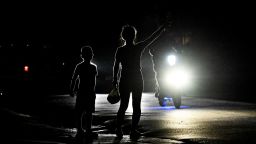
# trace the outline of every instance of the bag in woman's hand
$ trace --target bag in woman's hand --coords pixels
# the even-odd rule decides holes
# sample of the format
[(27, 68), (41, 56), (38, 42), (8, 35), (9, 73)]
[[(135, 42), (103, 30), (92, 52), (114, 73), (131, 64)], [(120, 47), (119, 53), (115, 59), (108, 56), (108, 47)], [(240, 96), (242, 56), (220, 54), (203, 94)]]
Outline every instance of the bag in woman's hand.
[(109, 94), (108, 93), (107, 99), (109, 103), (114, 104), (118, 103), (120, 100), (120, 96), (119, 91), (117, 87), (114, 87)]

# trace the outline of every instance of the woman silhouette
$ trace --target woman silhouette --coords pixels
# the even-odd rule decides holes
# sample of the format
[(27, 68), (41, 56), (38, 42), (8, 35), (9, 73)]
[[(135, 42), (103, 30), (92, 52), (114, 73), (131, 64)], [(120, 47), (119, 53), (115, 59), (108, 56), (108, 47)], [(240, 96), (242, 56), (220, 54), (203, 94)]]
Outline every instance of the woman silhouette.
[[(126, 25), (122, 27), (120, 38), (124, 40), (124, 45), (117, 49), (115, 55), (115, 59), (113, 67), (113, 86), (119, 86), (119, 90), (121, 99), (120, 102), (120, 106), (117, 115), (117, 124), (116, 133), (117, 137), (121, 138), (123, 137), (122, 126), (126, 110), (127, 110), (129, 102), (130, 93), (132, 93), (132, 104), (133, 108), (132, 123), (130, 135), (130, 138), (136, 138), (141, 136), (141, 133), (136, 130), (140, 119), (141, 111), (141, 100), (143, 89), (143, 79), (141, 69), (141, 56), (145, 48), (152, 44), (154, 40), (158, 38), (164, 29), (164, 26), (159, 27), (153, 34), (143, 41), (137, 43), (135, 42), (137, 31), (134, 26)], [(119, 72), (121, 73), (119, 78)], [(117, 81), (120, 79), (119, 83)]]

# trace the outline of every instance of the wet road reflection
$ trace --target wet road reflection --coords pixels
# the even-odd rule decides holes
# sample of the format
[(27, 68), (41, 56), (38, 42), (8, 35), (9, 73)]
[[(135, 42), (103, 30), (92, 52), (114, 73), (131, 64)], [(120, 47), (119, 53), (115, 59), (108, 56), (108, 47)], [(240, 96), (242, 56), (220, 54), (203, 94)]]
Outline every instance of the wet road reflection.
[[(233, 143), (246, 143), (250, 141), (255, 141), (254, 138), (256, 134), (256, 104), (237, 102), (210, 99), (195, 97), (182, 97), (182, 105), (180, 109), (176, 109), (173, 105), (163, 107), (159, 106), (158, 100), (155, 98), (153, 93), (143, 93), (141, 106), (142, 110), (142, 114), (140, 124), (140, 129), (146, 137), (152, 137), (186, 141), (190, 140), (209, 143), (211, 141), (222, 143), (230, 142)], [(106, 125), (106, 122), (110, 123), (114, 123), (115, 117), (119, 107), (119, 103), (111, 105), (107, 100), (107, 94), (97, 94), (96, 103), (96, 111), (95, 115), (98, 120), (104, 119), (106, 120), (103, 125)], [(67, 96), (60, 96), (63, 98), (57, 99), (53, 99), (51, 103), (66, 105), (66, 107), (73, 108), (74, 106), (75, 99)], [(126, 119), (131, 121), (132, 109), (132, 103), (130, 102), (126, 114)], [(100, 133), (112, 133), (103, 126), (101, 131), (99, 128)], [(110, 124), (109, 129), (114, 127)]]
[[(213, 140), (221, 140), (225, 141), (234, 140), (240, 140), (246, 138), (252, 139), (254, 134), (256, 134), (256, 105), (254, 104), (217, 100), (207, 99), (203, 98), (183, 97), (182, 105), (180, 109), (176, 109), (173, 105), (163, 107), (159, 106), (158, 101), (152, 93), (144, 93), (142, 100), (142, 115), (140, 124), (146, 135), (160, 137), (176, 139), (184, 139)], [(102, 95), (102, 98), (98, 99), (96, 107), (98, 106), (98, 111), (104, 115), (104, 111), (109, 110), (110, 113), (115, 113), (118, 109), (119, 104), (111, 105), (107, 103), (103, 102), (107, 98), (103, 98), (103, 97), (107, 95)], [(132, 106), (130, 101), (128, 109), (126, 115), (131, 116), (132, 114)]]

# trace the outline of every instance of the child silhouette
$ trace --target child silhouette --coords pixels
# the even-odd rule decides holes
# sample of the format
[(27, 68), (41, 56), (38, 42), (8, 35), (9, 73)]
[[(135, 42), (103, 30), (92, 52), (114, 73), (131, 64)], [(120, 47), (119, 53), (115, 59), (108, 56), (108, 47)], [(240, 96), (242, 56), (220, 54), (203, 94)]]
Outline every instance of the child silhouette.
[[(93, 59), (93, 51), (91, 47), (89, 46), (83, 46), (81, 49), (81, 55), (80, 55), (83, 60), (83, 61), (77, 64), (74, 70), (70, 86), (70, 96), (74, 97), (75, 93), (75, 88), (76, 82), (78, 85), (77, 91), (76, 106), (75, 104), (76, 124), (77, 132), (76, 137), (80, 137), (84, 135), (85, 133), (86, 137), (90, 137), (88, 138), (97, 137), (98, 135), (97, 133), (93, 133), (91, 129), (92, 121), (92, 115), (95, 111), (95, 103), (96, 95), (95, 90), (97, 71), (97, 66), (90, 61)], [(85, 131), (84, 131), (82, 123), (82, 120), (85, 113), (86, 126)]]

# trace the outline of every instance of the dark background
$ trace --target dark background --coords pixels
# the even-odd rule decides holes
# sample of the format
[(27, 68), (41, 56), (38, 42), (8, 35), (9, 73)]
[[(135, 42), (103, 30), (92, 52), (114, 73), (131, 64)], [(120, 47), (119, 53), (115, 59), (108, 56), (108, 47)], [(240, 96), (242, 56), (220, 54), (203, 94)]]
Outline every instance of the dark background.
[[(43, 2), (34, 2), (2, 3), (0, 6), (0, 31), (1, 73), (2, 85), (9, 85), (6, 83), (12, 83), (8, 78), (20, 77), (22, 71), (23, 65), (28, 64), (35, 79), (40, 79), (40, 87), (50, 87), (46, 91), (55, 89), (59, 92), (67, 92), (68, 87), (73, 69), (76, 63), (80, 61), (79, 54), (81, 46), (86, 45), (92, 45), (95, 54), (94, 61), (98, 66), (99, 73), (97, 91), (108, 91), (111, 84), (111, 76), (114, 52), (120, 44), (119, 37), (122, 25), (127, 24), (132, 24), (138, 29), (138, 40), (142, 40), (149, 35), (166, 20), (166, 16), (170, 16), (173, 23), (171, 30), (176, 30), (181, 33), (189, 33), (191, 39), (188, 45), (184, 48), (184, 53), (187, 57), (196, 73), (195, 89), (191, 91), (191, 95), (207, 96), (221, 98), (243, 99), (244, 100), (255, 101), (254, 92), (255, 71), (254, 48), (254, 24), (255, 12), (252, 3), (242, 2), (203, 2), (167, 1), (147, 2), (125, 1), (112, 3), (99, 1), (78, 3), (72, 2)], [(145, 52), (143, 58), (143, 70), (146, 82), (153, 77), (153, 73), (152, 66), (149, 55)], [(152, 91), (153, 83), (147, 83), (145, 86), (145, 91)], [(160, 37), (159, 43), (165, 39)]]

